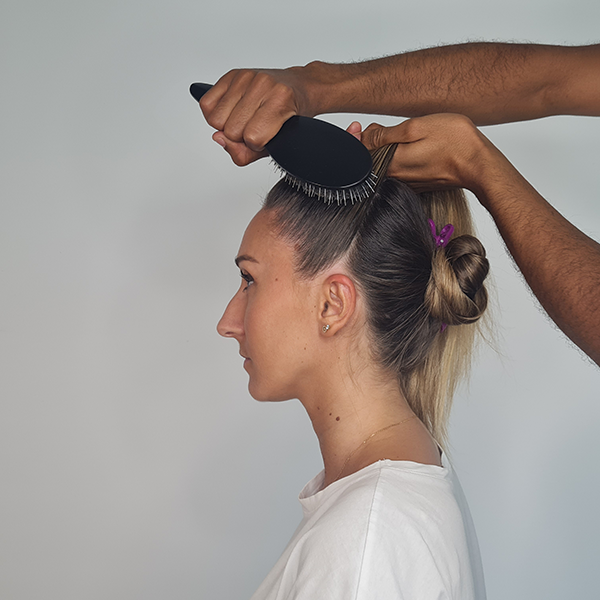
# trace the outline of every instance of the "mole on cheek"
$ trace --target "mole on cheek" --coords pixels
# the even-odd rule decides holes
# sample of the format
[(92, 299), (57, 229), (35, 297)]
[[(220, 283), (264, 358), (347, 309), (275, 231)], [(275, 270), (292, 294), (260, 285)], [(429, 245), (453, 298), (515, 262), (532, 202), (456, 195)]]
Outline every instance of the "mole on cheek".
[(340, 416), (336, 417), (336, 421), (340, 421), (340, 417), (338, 417)]

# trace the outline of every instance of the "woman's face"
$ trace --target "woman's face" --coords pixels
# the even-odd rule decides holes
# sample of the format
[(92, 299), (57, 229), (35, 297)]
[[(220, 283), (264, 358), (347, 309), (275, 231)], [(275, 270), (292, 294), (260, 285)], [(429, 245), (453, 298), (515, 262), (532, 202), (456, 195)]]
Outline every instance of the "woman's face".
[(245, 358), (244, 367), (249, 375), (249, 392), (256, 400), (275, 401), (298, 397), (301, 386), (311, 372), (317, 358), (315, 350), (319, 334), (318, 306), (317, 297), (318, 285), (314, 282), (301, 281), (295, 276), (293, 268), (293, 249), (273, 235), (270, 214), (261, 209), (250, 223), (244, 235), (236, 261), (240, 269), (242, 278), (240, 287), (228, 305), (216, 328), (221, 336), (235, 338), (240, 345), (240, 354)]

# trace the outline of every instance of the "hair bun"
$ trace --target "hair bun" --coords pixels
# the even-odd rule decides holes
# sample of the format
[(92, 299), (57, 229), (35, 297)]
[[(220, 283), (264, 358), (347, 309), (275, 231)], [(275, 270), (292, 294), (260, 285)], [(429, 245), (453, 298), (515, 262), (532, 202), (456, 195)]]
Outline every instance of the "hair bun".
[(475, 322), (483, 313), (487, 307), (488, 295), (483, 283), (489, 272), (489, 265), (484, 247), (478, 239), (470, 235), (462, 235), (450, 240), (445, 248), (440, 247), (435, 250), (432, 262), (432, 273), (426, 292), (425, 299), (432, 317), (449, 325), (465, 324)]

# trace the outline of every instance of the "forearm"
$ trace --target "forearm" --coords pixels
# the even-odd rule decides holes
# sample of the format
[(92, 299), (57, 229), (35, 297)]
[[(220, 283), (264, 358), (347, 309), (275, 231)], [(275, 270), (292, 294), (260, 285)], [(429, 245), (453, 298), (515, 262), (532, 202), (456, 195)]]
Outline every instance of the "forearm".
[(314, 114), (337, 112), (352, 112), (393, 115), (411, 117), (443, 112), (452, 112), (466, 115), (478, 125), (483, 125), (524, 120), (559, 114), (577, 114), (600, 115), (600, 46), (566, 47), (528, 44), (472, 43), (432, 48), (354, 64), (333, 64), (314, 62), (304, 67), (307, 94)]
[(551, 206), (512, 166), (495, 148), (498, 155), (484, 167), (480, 180), (484, 183), (473, 190), (494, 219), (509, 250), (532, 290), (550, 316), (565, 334), (600, 366), (600, 245), (580, 231)]

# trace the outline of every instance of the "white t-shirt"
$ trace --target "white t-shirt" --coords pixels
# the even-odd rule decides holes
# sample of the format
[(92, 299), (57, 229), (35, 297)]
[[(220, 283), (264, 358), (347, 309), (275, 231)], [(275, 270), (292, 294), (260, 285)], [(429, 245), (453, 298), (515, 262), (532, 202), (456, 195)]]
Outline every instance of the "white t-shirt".
[(299, 497), (304, 517), (284, 552), (251, 600), (485, 600), (485, 591), (483, 573), (476, 535), (464, 494), (446, 456), (442, 452), (442, 467), (406, 461), (381, 460), (368, 466), (321, 489), (324, 479), (324, 470), (305, 486)]

